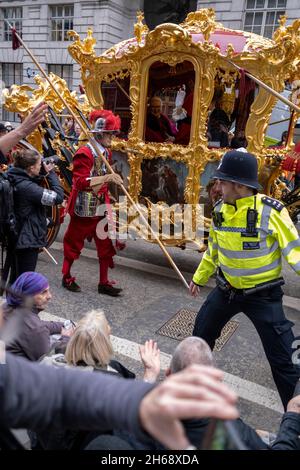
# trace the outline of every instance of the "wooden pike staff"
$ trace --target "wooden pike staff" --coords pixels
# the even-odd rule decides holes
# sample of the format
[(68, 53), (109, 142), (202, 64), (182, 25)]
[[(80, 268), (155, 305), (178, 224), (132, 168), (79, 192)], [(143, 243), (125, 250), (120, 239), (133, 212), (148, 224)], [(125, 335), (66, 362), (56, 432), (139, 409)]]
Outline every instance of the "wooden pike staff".
[[(110, 173), (115, 174), (114, 170), (106, 159), (99, 150), (98, 146), (95, 139), (90, 137), (87, 131), (84, 127), (81, 122), (73, 111), (68, 105), (66, 101), (60, 93), (55, 87), (42, 67), (36, 59), (33, 54), (16, 31), (9, 22), (5, 20), (7, 24), (11, 30), (14, 37), (15, 43), (18, 42), (22, 45), (28, 54), (43, 76), (47, 81), (53, 90), (63, 103), (66, 108), (72, 116), (75, 122), (79, 125), (81, 130), (86, 136), (99, 158), (100, 157)], [(167, 258), (169, 262), (178, 275), (181, 280), (187, 289), (189, 289), (189, 285), (181, 272), (167, 251), (165, 247), (144, 216), (124, 186), (125, 185), (120, 185), (123, 191), (127, 197), (133, 205), (135, 209), (138, 213), (145, 225), (150, 231), (152, 235), (159, 245), (161, 249)]]

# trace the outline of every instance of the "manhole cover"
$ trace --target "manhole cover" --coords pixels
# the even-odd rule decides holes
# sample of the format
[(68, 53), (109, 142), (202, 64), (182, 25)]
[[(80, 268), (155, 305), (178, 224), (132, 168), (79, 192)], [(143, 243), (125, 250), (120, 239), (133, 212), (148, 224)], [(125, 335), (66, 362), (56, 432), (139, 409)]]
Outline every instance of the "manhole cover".
[[(185, 309), (180, 309), (177, 313), (160, 328), (156, 333), (180, 341), (187, 337), (192, 335), (194, 325), (197, 312)], [(231, 320), (225, 325), (226, 326), (222, 329), (220, 337), (216, 341), (214, 351), (220, 351), (234, 333), (239, 326), (239, 322)]]

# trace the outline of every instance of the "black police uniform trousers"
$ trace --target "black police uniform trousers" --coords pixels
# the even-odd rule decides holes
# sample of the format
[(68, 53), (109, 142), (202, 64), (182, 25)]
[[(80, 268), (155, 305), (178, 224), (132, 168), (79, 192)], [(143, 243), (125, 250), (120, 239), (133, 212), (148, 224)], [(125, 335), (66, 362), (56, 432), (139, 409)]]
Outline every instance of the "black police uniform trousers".
[(295, 325), (290, 321), (286, 319), (283, 309), (282, 302), (283, 291), (280, 287), (276, 287), (252, 294), (248, 296), (244, 296), (241, 291), (237, 293), (230, 299), (229, 294), (216, 287), (208, 296), (197, 315), (192, 335), (204, 338), (213, 350), (217, 338), (219, 337), (222, 329), (233, 316), (241, 312), (245, 313), (256, 329), (261, 339), (263, 347), (271, 368), (272, 374), (285, 410), (288, 402), (292, 398), (295, 386), (300, 374), (300, 368), (292, 363), (292, 355), (294, 351), (292, 348), (292, 344), (295, 339), (291, 328)]

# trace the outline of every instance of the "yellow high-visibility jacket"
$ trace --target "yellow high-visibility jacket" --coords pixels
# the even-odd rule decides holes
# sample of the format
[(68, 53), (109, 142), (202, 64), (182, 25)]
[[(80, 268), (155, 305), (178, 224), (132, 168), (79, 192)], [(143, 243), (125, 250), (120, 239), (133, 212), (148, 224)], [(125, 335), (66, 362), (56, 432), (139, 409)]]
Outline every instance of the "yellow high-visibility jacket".
[[(226, 279), (234, 288), (241, 289), (251, 288), (259, 284), (273, 280), (281, 276), (281, 253), (297, 274), (300, 274), (300, 240), (296, 229), (289, 216), (287, 209), (278, 201), (262, 194), (258, 194), (236, 200), (236, 207), (222, 202), (218, 203), (215, 207), (215, 212), (222, 212), (223, 220), (220, 226), (216, 226), (213, 221), (210, 230), (207, 249), (193, 277), (193, 282), (198, 285), (203, 286), (214, 273), (217, 267), (221, 268)], [(258, 212), (258, 217), (256, 227), (258, 232), (256, 237), (243, 237), (242, 234), (246, 232), (247, 220), (247, 211), (249, 207), (254, 209), (254, 198), (256, 198), (256, 208)]]

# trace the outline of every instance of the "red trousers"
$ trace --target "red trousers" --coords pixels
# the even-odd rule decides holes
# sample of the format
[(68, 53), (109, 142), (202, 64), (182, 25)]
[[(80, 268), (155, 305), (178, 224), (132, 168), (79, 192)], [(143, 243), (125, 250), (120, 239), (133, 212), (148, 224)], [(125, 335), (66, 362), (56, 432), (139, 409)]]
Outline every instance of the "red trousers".
[[(63, 274), (66, 276), (70, 274), (70, 269), (74, 260), (78, 259), (81, 253), (82, 247), (83, 249), (85, 239), (89, 240), (94, 239), (96, 246), (98, 258), (102, 265), (102, 268), (112, 266), (112, 258), (116, 253), (111, 240), (108, 236), (103, 240), (99, 239), (96, 234), (96, 229), (97, 225), (101, 219), (100, 217), (95, 218), (85, 217), (80, 217), (73, 214), (63, 240), (64, 250), (64, 262), (62, 270)], [(105, 283), (105, 279), (101, 280)]]

